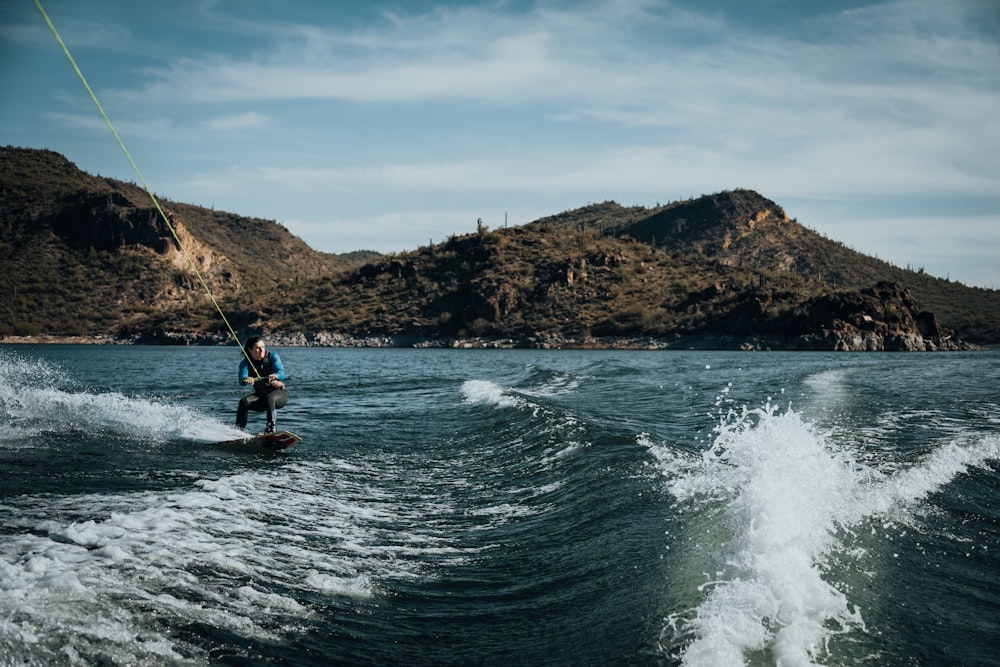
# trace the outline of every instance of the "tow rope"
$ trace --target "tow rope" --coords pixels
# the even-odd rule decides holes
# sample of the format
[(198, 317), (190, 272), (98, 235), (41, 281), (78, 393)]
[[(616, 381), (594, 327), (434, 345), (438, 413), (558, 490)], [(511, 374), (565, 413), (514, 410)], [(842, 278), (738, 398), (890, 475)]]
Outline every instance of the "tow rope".
[(229, 331), (233, 338), (239, 345), (243, 354), (252, 367), (252, 362), (243, 347), (238, 336), (224, 313), (207, 283), (179, 237), (174, 227), (158, 201), (126, 147), (122, 139), (115, 128), (57, 30), (42, 6), (39, 0), (33, 0), (41, 15), (78, 77), (136, 174), (145, 191), (175, 240), (188, 262)]

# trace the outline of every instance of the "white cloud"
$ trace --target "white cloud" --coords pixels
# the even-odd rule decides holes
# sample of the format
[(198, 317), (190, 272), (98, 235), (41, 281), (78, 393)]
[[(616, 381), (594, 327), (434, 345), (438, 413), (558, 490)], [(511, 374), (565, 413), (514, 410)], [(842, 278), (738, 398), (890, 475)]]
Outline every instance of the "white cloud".
[[(125, 137), (139, 138), (153, 136), (170, 136), (175, 130), (168, 119), (163, 117), (127, 119), (119, 122), (112, 117), (111, 121), (120, 136)], [(83, 130), (102, 138), (111, 136), (106, 121), (93, 106), (93, 113), (89, 114), (79, 113), (73, 114), (53, 112), (46, 114), (57, 126)]]
[[(841, 168), (844, 160), (871, 163), (871, 144), (892, 174), (897, 162), (924, 165), (945, 156), (978, 169), (1000, 170), (996, 162), (982, 156), (982, 142), (1000, 142), (998, 87), (978, 88), (983, 68), (979, 58), (997, 54), (995, 47), (967, 37), (958, 20), (946, 18), (960, 12), (935, 9), (927, 16), (928, 2), (900, 2), (842, 14), (827, 29), (839, 37), (814, 44), (807, 34), (799, 42), (783, 36), (753, 35), (702, 20), (703, 43), (671, 45), (679, 15), (654, 3), (584, 4), (564, 11), (538, 9), (521, 17), (476, 6), (407, 17), (393, 15), (389, 23), (351, 35), (310, 27), (300, 49), (287, 42), (243, 58), (221, 55), (201, 60), (177, 59), (167, 69), (151, 70), (152, 81), (146, 88), (119, 94), (143, 104), (211, 104), (322, 100), (367, 103), (439, 104), (447, 100), (517, 107), (527, 114), (529, 105), (543, 103), (535, 118), (603, 123), (611, 133), (631, 126), (669, 132), (652, 138), (652, 142), (674, 142), (677, 133), (710, 152), (732, 150), (731, 160), (758, 159), (767, 152), (787, 160), (799, 154), (824, 156), (821, 163)], [(654, 41), (633, 37), (663, 30)], [(679, 17), (685, 26), (696, 22), (689, 13)], [(972, 126), (983, 128), (971, 143)], [(938, 40), (926, 41), (932, 25)], [(839, 38), (841, 30), (854, 37)], [(913, 186), (926, 187), (921, 178)]]
[(245, 112), (242, 113), (217, 117), (211, 119), (204, 123), (204, 128), (214, 131), (219, 131), (238, 130), (250, 128), (261, 128), (269, 125), (269, 120), (267, 116), (263, 114), (255, 112)]
[[(1000, 170), (1000, 55), (1000, 40), (972, 18), (984, 5), (973, 0), (876, 2), (858, 9), (803, 12), (821, 17), (741, 23), (740, 16), (714, 9), (687, 11), (663, 0), (438, 5), (434, 8), (337, 22), (334, 9), (307, 25), (218, 14), (228, 5), (208, 3), (201, 27), (220, 36), (123, 78), (103, 80), (99, 93), (127, 143), (141, 143), (159, 166), (171, 161), (184, 167), (155, 186), (172, 197), (256, 215), (303, 220), (335, 219), (358, 222), (358, 246), (366, 230), (381, 239), (406, 238), (415, 227), (417, 237), (447, 235), (440, 225), (512, 206), (543, 215), (604, 198), (645, 205), (737, 187), (750, 187), (783, 204), (796, 200), (802, 208), (789, 212), (811, 226), (839, 224), (844, 218), (820, 217), (825, 200), (855, 205), (854, 219), (874, 219), (858, 212), (870, 197), (897, 198), (893, 218), (914, 215), (913, 197), (954, 200), (956, 220), (971, 213), (962, 200), (996, 201)], [(94, 130), (101, 120), (66, 114), (54, 118), (61, 124)], [(861, 249), (866, 239), (830, 234)], [(841, 226), (848, 234), (862, 234), (864, 227)], [(322, 227), (302, 227), (320, 235)]]

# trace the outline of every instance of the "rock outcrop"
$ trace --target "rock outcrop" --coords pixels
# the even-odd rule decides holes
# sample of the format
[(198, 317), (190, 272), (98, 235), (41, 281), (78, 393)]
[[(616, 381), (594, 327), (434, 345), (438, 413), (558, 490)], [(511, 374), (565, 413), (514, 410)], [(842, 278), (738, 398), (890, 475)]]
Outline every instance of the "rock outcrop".
[(810, 299), (797, 308), (781, 323), (785, 331), (810, 331), (789, 339), (786, 345), (787, 349), (806, 350), (859, 351), (927, 351), (968, 349), (953, 337), (953, 332), (942, 325), (932, 313), (921, 310), (909, 291), (896, 283), (881, 282), (872, 287), (856, 292), (838, 294)]

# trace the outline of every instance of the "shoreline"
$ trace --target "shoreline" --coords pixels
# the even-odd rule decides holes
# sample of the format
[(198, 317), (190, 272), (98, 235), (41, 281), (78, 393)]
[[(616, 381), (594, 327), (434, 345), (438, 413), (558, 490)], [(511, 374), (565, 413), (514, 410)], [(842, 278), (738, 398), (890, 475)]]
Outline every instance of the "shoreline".
[[(635, 336), (608, 337), (545, 335), (505, 338), (461, 337), (431, 338), (411, 336), (375, 336), (357, 337), (340, 334), (269, 333), (265, 335), (271, 346), (279, 347), (453, 349), (515, 349), (656, 351), (683, 350), (722, 351), (766, 351), (913, 352), (980, 351), (992, 348), (949, 339), (936, 341), (922, 338), (919, 334), (902, 333), (890, 336), (844, 337), (828, 330), (817, 334), (805, 334), (786, 339), (778, 336), (678, 335), (667, 337)], [(190, 334), (162, 333), (156, 336), (121, 338), (109, 335), (70, 336), (44, 335), (0, 337), (0, 345), (87, 345), (220, 347), (235, 344), (231, 337)]]

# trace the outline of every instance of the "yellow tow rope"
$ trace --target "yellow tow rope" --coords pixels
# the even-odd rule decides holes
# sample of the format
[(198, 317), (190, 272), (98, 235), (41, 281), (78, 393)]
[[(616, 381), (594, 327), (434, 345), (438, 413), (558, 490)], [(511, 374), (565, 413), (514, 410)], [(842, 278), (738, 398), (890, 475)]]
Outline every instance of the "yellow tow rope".
[(161, 207), (159, 202), (144, 178), (112, 123), (55, 27), (42, 6), (38, 0), (33, 1), (77, 75), (138, 177), (140, 182), (187, 260), (234, 339), (240, 346), (244, 356), (253, 368), (253, 364), (243, 347), (238, 336), (229, 322), (200, 271), (179, 237), (174, 227)]

